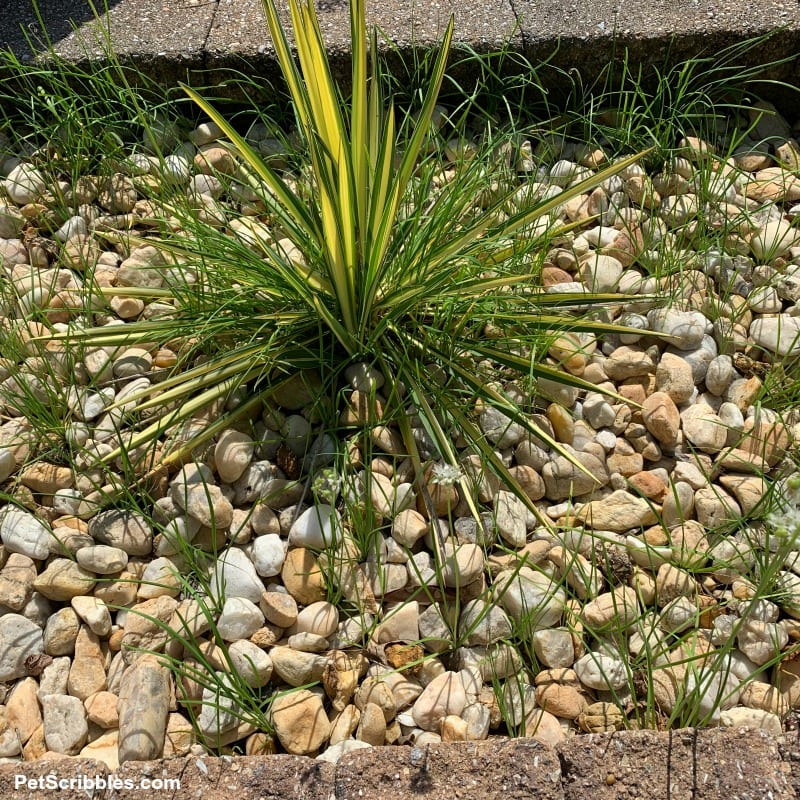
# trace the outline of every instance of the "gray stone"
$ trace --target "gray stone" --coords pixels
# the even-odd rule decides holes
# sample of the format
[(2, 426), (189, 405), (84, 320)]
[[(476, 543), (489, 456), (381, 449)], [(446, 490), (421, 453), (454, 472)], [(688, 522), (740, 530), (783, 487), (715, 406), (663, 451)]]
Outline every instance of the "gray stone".
[(651, 330), (670, 336), (670, 344), (680, 350), (693, 350), (700, 346), (710, 321), (699, 311), (682, 311), (669, 307), (650, 310), (647, 315)]
[(88, 740), (88, 724), (85, 709), (83, 703), (79, 698), (68, 695), (60, 695), (50, 694), (41, 698), (43, 714), (44, 736), (47, 749), (54, 752), (69, 755), (77, 755)]
[(41, 628), (21, 615), (12, 613), (0, 616), (0, 682), (12, 681), (26, 675), (25, 661), (30, 657), (40, 654), (44, 651), (43, 636)]
[(263, 582), (259, 576), (253, 563), (241, 549), (232, 546), (216, 560), (210, 579), (211, 594), (216, 598), (223, 597), (243, 597), (258, 605), (265, 587)]
[(511, 634), (512, 628), (510, 620), (504, 610), (498, 606), (480, 599), (476, 599), (469, 602), (464, 608), (459, 619), (459, 634), (465, 640), (467, 645), (479, 645), (486, 646), (505, 638)]
[(89, 521), (89, 533), (97, 542), (121, 549), (130, 556), (145, 556), (151, 553), (153, 533), (146, 519), (141, 515), (131, 511), (113, 509), (98, 513)]
[(242, 639), (247, 639), (260, 628), (264, 625), (265, 619), (264, 615), (257, 605), (244, 597), (236, 596), (229, 596), (225, 601), (222, 611), (217, 622), (217, 632), (224, 640), (233, 642)]
[(119, 761), (145, 761), (160, 758), (163, 753), (167, 721), (170, 703), (170, 672), (154, 656), (143, 656), (125, 672), (119, 699)]
[(8, 506), (3, 509), (0, 519), (0, 538), (8, 551), (25, 555), (32, 559), (41, 560), (47, 557), (54, 542), (52, 534), (48, 527), (32, 514), (17, 507)]
[(757, 345), (780, 356), (795, 356), (800, 354), (800, 317), (782, 314), (771, 317), (761, 317), (754, 320), (750, 327), (749, 335), (751, 340)]

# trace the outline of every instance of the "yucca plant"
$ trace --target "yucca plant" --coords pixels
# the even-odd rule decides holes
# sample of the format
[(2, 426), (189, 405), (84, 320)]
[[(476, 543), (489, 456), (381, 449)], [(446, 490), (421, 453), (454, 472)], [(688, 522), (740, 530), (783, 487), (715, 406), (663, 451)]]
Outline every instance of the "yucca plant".
[[(391, 410), (419, 473), (421, 463), (408, 416), (417, 414), (440, 460), (456, 468), (458, 461), (451, 434), (456, 430), (495, 472), (504, 469), (471, 413), (476, 405), (491, 406), (559, 449), (519, 408), (476, 368), (480, 362), (495, 364), (498, 376), (518, 376), (532, 385), (539, 377), (588, 389), (581, 380), (543, 358), (558, 331), (618, 332), (619, 327), (561, 312), (562, 308), (620, 301), (619, 296), (557, 295), (535, 288), (547, 245), (563, 230), (554, 222), (558, 207), (636, 161), (637, 155), (623, 159), (551, 197), (521, 196), (499, 154), (507, 141), (497, 135), (478, 156), (456, 160), (448, 180), (442, 182), (440, 154), (431, 153), (437, 98), (445, 72), (454, 23), (448, 25), (418, 112), (399, 115), (384, 96), (386, 83), (374, 33), (368, 37), (364, 0), (351, 0), (352, 95), (345, 100), (335, 86), (314, 6), (304, 0), (290, 0), (296, 62), (273, 0), (264, 0), (266, 17), (295, 112), (305, 158), (300, 179), (276, 171), (216, 108), (188, 86), (185, 91), (220, 129), (239, 165), (239, 178), (266, 206), (266, 223), (238, 239), (177, 205), (169, 208), (185, 229), (176, 235), (146, 240), (176, 260), (169, 288), (140, 292), (175, 304), (167, 318), (67, 332), (101, 346), (128, 346), (134, 342), (191, 340), (186, 359), (173, 376), (156, 384), (156, 397), (138, 396), (137, 412), (163, 408), (165, 412), (127, 439), (129, 449), (147, 445), (215, 403), (228, 409), (166, 458), (178, 461), (199, 442), (259, 408), (281, 384), (307, 367), (322, 375), (315, 394), (332, 398), (334, 413), (344, 367), (359, 361), (375, 366), (386, 378), (386, 414)], [(433, 368), (443, 378), (438, 386), (429, 379)], [(132, 294), (129, 287), (104, 291)]]

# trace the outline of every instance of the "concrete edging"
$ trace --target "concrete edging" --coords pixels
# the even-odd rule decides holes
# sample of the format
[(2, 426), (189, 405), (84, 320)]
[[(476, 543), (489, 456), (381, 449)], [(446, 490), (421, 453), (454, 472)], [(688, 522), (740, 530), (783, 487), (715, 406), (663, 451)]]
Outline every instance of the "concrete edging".
[[(742, 56), (741, 64), (752, 66), (786, 57), (792, 60), (771, 71), (768, 77), (799, 84), (797, 55), (800, 50), (800, 4), (793, 0), (721, 0), (644, 0), (638, 3), (621, 3), (617, 0), (472, 0), (367, 0), (368, 22), (375, 23), (402, 56), (414, 47), (436, 48), (451, 12), (455, 18), (454, 50), (469, 47), (482, 54), (504, 45), (536, 64), (548, 60), (558, 69), (544, 72), (542, 81), (554, 90), (566, 79), (565, 70), (577, 69), (589, 83), (612, 58), (618, 60), (626, 47), (631, 66), (655, 67), (703, 54), (708, 56), (731, 44), (772, 33), (770, 39)], [(274, 52), (263, 16), (262, 0), (188, 0), (180, 5), (180, 22), (176, 25), (166, 0), (105, 0), (109, 8), (100, 39), (109, 39), (121, 61), (134, 63), (143, 73), (163, 86), (175, 86), (180, 79), (196, 86), (214, 86), (220, 96), (240, 90), (222, 88), (224, 70), (238, 69), (257, 79), (274, 80), (278, 75)], [(87, 0), (37, 0), (41, 17), (32, 12), (32, 0), (4, 0), (0, 23), (0, 48), (8, 47), (21, 57), (30, 54), (23, 31), (35, 38), (42, 38), (42, 23), (57, 52), (68, 60), (104, 57)], [(347, 74), (350, 50), (347, 0), (317, 0), (320, 23), (335, 72), (341, 77)], [(288, 23), (287, 0), (275, 0)], [(765, 86), (764, 95), (782, 95), (773, 87)]]
[[(104, 763), (68, 757), (61, 760), (0, 765), (0, 797), (18, 800), (40, 800), (49, 796), (64, 800), (148, 800), (167, 797), (173, 800), (432, 800), (475, 798), (482, 800), (622, 800), (626, 798), (665, 800), (789, 800), (800, 797), (800, 736), (792, 732), (776, 738), (758, 730), (714, 728), (660, 732), (636, 731), (576, 736), (553, 748), (531, 739), (507, 739), (432, 745), (421, 748), (402, 746), (362, 749), (347, 754), (335, 765), (301, 756), (186, 757), (150, 762), (126, 762), (113, 774)], [(113, 788), (88, 788), (86, 779), (108, 778), (113, 776)], [(177, 779), (181, 785), (144, 787), (143, 780)], [(48, 790), (47, 781), (73, 781)], [(21, 775), (32, 784), (21, 786)]]

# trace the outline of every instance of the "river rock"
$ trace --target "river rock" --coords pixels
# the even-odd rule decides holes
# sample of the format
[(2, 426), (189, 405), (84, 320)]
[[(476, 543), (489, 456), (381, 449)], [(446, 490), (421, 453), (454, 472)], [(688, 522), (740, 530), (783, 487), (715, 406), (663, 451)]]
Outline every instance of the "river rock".
[(212, 594), (215, 598), (243, 597), (256, 605), (260, 600), (265, 587), (258, 574), (253, 563), (242, 549), (231, 547), (216, 560), (210, 578), (210, 586)]
[(40, 627), (20, 614), (6, 613), (0, 617), (0, 682), (8, 682), (24, 676), (27, 671), (25, 665), (26, 659), (42, 653), (44, 649), (42, 631)]
[(326, 504), (318, 504), (305, 510), (294, 522), (289, 530), (288, 541), (290, 546), (305, 547), (317, 550), (321, 550), (332, 544), (337, 535), (341, 535), (341, 519), (337, 510)]
[(727, 430), (722, 421), (712, 408), (704, 403), (700, 402), (694, 405), (690, 406), (681, 413), (681, 418), (684, 435), (696, 448), (707, 453), (716, 453), (721, 451), (725, 446), (727, 438)]
[(74, 656), (70, 669), (68, 680), (68, 693), (83, 700), (91, 695), (107, 688), (107, 683), (105, 657), (101, 647), (99, 638), (86, 625), (82, 625), (75, 642)]
[(703, 314), (698, 311), (681, 311), (675, 308), (667, 306), (662, 308), (650, 310), (647, 315), (651, 330), (669, 336), (671, 345), (681, 350), (694, 350), (700, 345), (705, 334), (709, 322)]
[(281, 645), (272, 648), (269, 653), (275, 674), (283, 681), (291, 686), (297, 687), (312, 683), (321, 679), (328, 662), (327, 658), (318, 654), (305, 652)]
[(119, 722), (118, 707), (118, 698), (116, 694), (106, 690), (102, 690), (88, 697), (84, 702), (84, 706), (86, 710), (89, 721), (104, 729), (118, 728)]
[(750, 338), (756, 345), (780, 356), (788, 356), (792, 357), (800, 354), (800, 317), (781, 314), (776, 316), (766, 317), (760, 317), (754, 320), (750, 327), (749, 334)]
[(8, 551), (25, 555), (32, 559), (41, 560), (47, 558), (54, 543), (53, 536), (49, 528), (32, 514), (14, 506), (6, 506), (0, 513), (0, 538)]
[(75, 562), (70, 559), (62, 558), (56, 558), (49, 563), (45, 570), (41, 572), (33, 582), (34, 589), (50, 600), (57, 601), (68, 601), (77, 596), (90, 594), (95, 585), (95, 576), (82, 568)]
[(575, 653), (573, 637), (569, 630), (562, 628), (552, 628), (535, 631), (532, 638), (536, 657), (545, 666), (551, 668), (567, 668), (572, 666), (575, 660)]
[(601, 653), (591, 652), (578, 659), (572, 667), (583, 685), (593, 689), (607, 691), (619, 690), (626, 686), (632, 678), (628, 673), (624, 661)]
[(788, 222), (782, 219), (775, 221), (770, 221), (757, 230), (750, 240), (750, 246), (756, 258), (762, 262), (770, 261), (787, 251), (797, 243), (800, 238), (800, 232)]
[(38, 695), (38, 683), (33, 677), (27, 677), (16, 684), (6, 702), (6, 718), (8, 726), (16, 731), (23, 746), (27, 742), (43, 722)]
[(325, 599), (326, 595), (324, 578), (314, 553), (306, 548), (292, 548), (287, 552), (281, 572), (282, 581), (287, 590), (298, 603), (306, 605)]
[(45, 192), (47, 184), (44, 175), (40, 170), (28, 163), (22, 162), (13, 168), (3, 182), (3, 186), (9, 198), (15, 203), (20, 206), (35, 202)]
[(51, 695), (42, 696), (43, 721), (45, 741), (48, 750), (69, 755), (77, 755), (86, 743), (88, 736), (88, 726), (86, 714), (83, 703), (79, 698), (67, 695)]
[(582, 616), (587, 626), (592, 630), (616, 626), (623, 630), (629, 628), (636, 620), (639, 614), (639, 604), (636, 590), (627, 586), (621, 586), (610, 592), (600, 594), (583, 608)]
[(286, 557), (286, 542), (276, 533), (269, 533), (255, 537), (251, 545), (251, 557), (257, 573), (263, 577), (272, 577), (280, 574)]
[(648, 352), (637, 346), (628, 346), (624, 345), (615, 349), (612, 354), (605, 359), (603, 366), (608, 377), (615, 381), (621, 381), (631, 378), (649, 375), (655, 371), (655, 364)]
[(174, 598), (164, 595), (131, 606), (125, 617), (122, 650), (127, 663), (131, 663), (141, 657), (139, 650), (157, 652), (163, 649), (168, 637), (167, 627), (172, 626), (173, 631), (179, 623), (172, 624), (175, 611), (179, 604)]
[(602, 500), (592, 501), (581, 506), (576, 515), (576, 520), (583, 522), (596, 530), (603, 530), (621, 532), (640, 527), (656, 522), (656, 517), (651, 503), (640, 497), (635, 496), (624, 490), (616, 490)]
[(667, 394), (677, 406), (689, 400), (693, 393), (695, 386), (691, 366), (679, 355), (673, 353), (665, 352), (662, 356), (656, 368), (656, 390)]
[(280, 628), (288, 628), (294, 624), (298, 615), (298, 608), (297, 603), (293, 597), (287, 593), (275, 591), (265, 591), (262, 595), (259, 605), (261, 610), (265, 614), (266, 621)]
[(425, 688), (412, 707), (412, 714), (415, 724), (424, 730), (433, 731), (438, 731), (442, 720), (449, 715), (460, 715), (467, 703), (466, 693), (460, 675), (454, 672), (445, 672), (432, 680)]
[(167, 719), (170, 703), (170, 671), (153, 656), (145, 655), (126, 671), (119, 698), (119, 761), (144, 761), (160, 758), (163, 754)]
[(251, 436), (233, 429), (229, 429), (220, 434), (214, 450), (214, 462), (221, 481), (232, 484), (240, 478), (252, 460), (255, 449), (255, 444)]
[(316, 753), (329, 737), (331, 725), (325, 712), (322, 700), (317, 694), (307, 690), (300, 690), (276, 698), (271, 705), (271, 718), (277, 736), (282, 746), (288, 753), (296, 755), (310, 755)]
[(246, 639), (242, 639), (231, 644), (228, 650), (232, 668), (249, 687), (260, 688), (266, 686), (270, 681), (273, 670), (272, 660), (268, 654), (254, 643)]
[(478, 598), (467, 603), (459, 618), (459, 634), (465, 640), (467, 645), (475, 645), (486, 646), (510, 636), (512, 629), (511, 623), (505, 611), (498, 606)]
[(558, 624), (564, 609), (566, 598), (564, 591), (549, 576), (524, 566), (516, 570), (505, 570), (496, 575), (495, 582), (498, 599), (504, 610), (518, 623), (522, 623), (534, 630), (548, 628)]
[(91, 545), (86, 547), (82, 547), (76, 551), (75, 556), (77, 563), (86, 570), (101, 575), (115, 574), (124, 570), (128, 562), (128, 554), (120, 548), (103, 545)]
[(113, 509), (96, 514), (89, 522), (89, 533), (97, 542), (121, 549), (130, 556), (148, 556), (152, 549), (153, 533), (146, 519), (141, 515), (131, 511)]
[(510, 491), (500, 491), (495, 499), (494, 518), (497, 531), (502, 539), (513, 548), (518, 549), (525, 546), (527, 530), (526, 526), (527, 510), (523, 502)]
[(673, 398), (666, 392), (657, 391), (648, 396), (642, 405), (642, 419), (648, 431), (662, 444), (668, 446), (673, 446), (677, 443), (680, 431), (681, 417)]
[(265, 622), (264, 614), (256, 604), (241, 596), (230, 596), (226, 599), (217, 622), (217, 632), (225, 641), (232, 642), (242, 639), (246, 639), (253, 635)]

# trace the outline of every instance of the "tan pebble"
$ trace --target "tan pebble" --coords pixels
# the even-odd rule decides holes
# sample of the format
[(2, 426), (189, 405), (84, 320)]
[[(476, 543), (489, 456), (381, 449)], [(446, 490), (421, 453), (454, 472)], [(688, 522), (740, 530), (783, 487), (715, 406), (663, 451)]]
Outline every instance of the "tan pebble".
[(313, 552), (305, 548), (293, 548), (288, 551), (282, 568), (281, 576), (287, 590), (298, 603), (305, 605), (326, 599), (326, 595), (324, 578)]
[(761, 501), (766, 493), (768, 485), (762, 476), (756, 475), (720, 475), (719, 481), (723, 487), (733, 493), (740, 505), (744, 515), (749, 514)]
[(586, 699), (574, 686), (552, 683), (536, 687), (535, 694), (536, 701), (539, 707), (557, 717), (568, 719), (576, 719), (585, 709), (587, 705)]
[(679, 597), (693, 597), (697, 591), (697, 582), (691, 574), (671, 564), (664, 564), (659, 568), (656, 578), (657, 604), (662, 607)]
[(22, 754), (24, 761), (34, 761), (43, 757), (47, 750), (44, 733), (44, 725), (40, 724), (31, 736), (23, 748)]
[(361, 712), (361, 717), (356, 732), (356, 739), (365, 742), (374, 746), (383, 746), (386, 733), (386, 722), (381, 708), (372, 703), (367, 703)]
[(617, 388), (618, 394), (624, 398), (635, 406), (641, 406), (644, 402), (648, 394), (649, 381), (645, 378), (629, 378), (619, 384)]
[(330, 738), (331, 725), (324, 710), (323, 703), (319, 696), (307, 690), (300, 690), (276, 698), (272, 703), (271, 716), (276, 734), (286, 752), (295, 755), (310, 755), (317, 752), (324, 742)]
[(330, 744), (336, 744), (351, 738), (358, 726), (361, 717), (361, 713), (356, 706), (351, 704), (346, 706), (332, 721), (330, 736)]
[(667, 487), (663, 480), (652, 472), (648, 471), (641, 471), (629, 477), (628, 481), (630, 485), (636, 493), (658, 503), (662, 503), (666, 497), (667, 493)]
[(20, 471), (19, 475), (20, 481), (34, 492), (46, 495), (53, 495), (58, 490), (72, 487), (74, 482), (73, 472), (71, 468), (40, 461), (33, 464)]
[(589, 705), (578, 717), (576, 721), (578, 725), (585, 733), (600, 733), (621, 730), (625, 725), (626, 720), (622, 711), (617, 705), (607, 702), (597, 702)]
[(249, 637), (249, 641), (258, 647), (266, 650), (276, 644), (283, 637), (284, 629), (271, 625), (261, 627), (257, 630)]
[(83, 569), (73, 561), (69, 559), (57, 558), (50, 562), (46, 568), (33, 582), (33, 588), (50, 600), (57, 601), (67, 601), (75, 596), (89, 594), (94, 587), (96, 579), (93, 574)]
[(449, 715), (442, 720), (441, 735), (443, 742), (449, 742), (468, 741), (467, 722), (460, 717), (455, 715)]
[(545, 266), (542, 270), (542, 283), (545, 288), (556, 285), (565, 283), (569, 283), (573, 281), (572, 275), (564, 270), (556, 266)]
[(118, 296), (113, 296), (109, 302), (111, 307), (120, 319), (128, 320), (137, 318), (144, 310), (145, 304), (141, 299), (132, 297)]
[(709, 543), (706, 537), (705, 529), (698, 521), (690, 520), (671, 530), (670, 535), (673, 553), (674, 564), (691, 569), (696, 569), (702, 566), (707, 560), (707, 554), (709, 547)]
[(163, 757), (168, 758), (187, 755), (195, 740), (195, 734), (191, 723), (183, 714), (173, 712), (168, 714), (166, 729)]
[(105, 690), (107, 686), (106, 661), (99, 638), (86, 624), (82, 625), (75, 642), (75, 653), (69, 673), (68, 684), (69, 694), (84, 701), (91, 695), (97, 692)]
[(609, 471), (627, 477), (641, 472), (644, 466), (644, 460), (641, 454), (637, 452), (629, 442), (624, 439), (618, 438), (614, 451), (607, 457), (607, 464)]
[(298, 618), (298, 608), (296, 600), (289, 594), (282, 592), (274, 592), (264, 591), (259, 604), (261, 610), (267, 621), (280, 628), (290, 628)]
[(582, 617), (586, 626), (591, 629), (601, 629), (611, 624), (627, 628), (635, 621), (639, 613), (638, 601), (635, 590), (630, 587), (618, 587), (611, 592), (604, 593), (599, 595), (584, 607)]
[(762, 458), (771, 467), (775, 466), (785, 454), (790, 442), (789, 432), (785, 424), (779, 421), (771, 422), (758, 416), (746, 418), (743, 430), (744, 438), (739, 447), (746, 452)]
[(275, 738), (269, 734), (262, 732), (257, 732), (249, 736), (246, 741), (245, 748), (245, 754), (249, 756), (256, 755), (260, 756), (267, 755), (272, 755), (276, 753), (276, 745)]
[(749, 708), (759, 709), (783, 716), (789, 711), (785, 696), (781, 694), (778, 688), (762, 681), (753, 681), (745, 685), (739, 699), (740, 704)]
[(84, 701), (84, 706), (86, 710), (89, 721), (105, 729), (114, 728), (118, 727), (119, 719), (117, 709), (118, 697), (111, 692), (103, 690), (88, 696)]
[(26, 744), (40, 727), (43, 721), (38, 695), (38, 683), (34, 678), (28, 677), (21, 680), (15, 685), (6, 702), (6, 720), (9, 727), (16, 732), (22, 745)]
[(680, 429), (681, 419), (680, 413), (671, 396), (665, 392), (654, 392), (643, 401), (641, 413), (643, 421), (647, 429), (659, 442), (668, 446), (672, 446), (677, 442)]
[(571, 414), (562, 406), (552, 402), (547, 408), (546, 415), (552, 426), (557, 440), (567, 444), (571, 444), (574, 436), (574, 421)]

